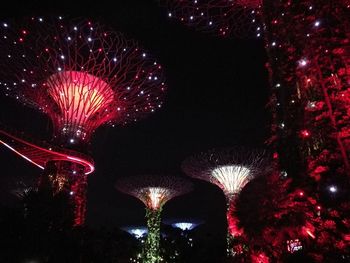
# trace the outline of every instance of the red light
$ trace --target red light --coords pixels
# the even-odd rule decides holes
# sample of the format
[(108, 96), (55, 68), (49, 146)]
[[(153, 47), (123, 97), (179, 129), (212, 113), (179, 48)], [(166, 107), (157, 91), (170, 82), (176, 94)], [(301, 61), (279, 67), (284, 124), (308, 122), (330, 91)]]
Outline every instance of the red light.
[(310, 231), (312, 230), (307, 229), (306, 232), (311, 238), (315, 239), (315, 235)]
[(300, 197), (304, 196), (304, 192), (300, 191), (299, 194), (299, 196), (302, 196)]
[[(19, 138), (17, 138), (9, 134), (4, 131), (0, 130), (0, 135), (3, 134), (8, 141), (12, 139), (12, 143), (14, 143), (15, 147), (13, 147), (1, 140), (0, 139), (0, 144), (2, 144), (23, 158), (42, 169), (45, 169), (45, 165), (48, 160), (53, 160), (62, 161), (67, 160), (72, 162), (77, 163), (85, 167), (85, 175), (92, 173), (95, 169), (92, 161), (78, 157), (76, 157), (72, 154), (73, 155), (68, 155), (62, 152), (58, 152), (50, 148), (48, 149), (32, 144)], [(23, 149), (31, 149), (31, 154), (27, 154)], [(42, 154), (38, 154), (39, 151)]]
[(306, 138), (310, 136), (310, 132), (307, 130), (302, 130), (301, 133), (301, 137)]
[[(60, 109), (64, 120), (72, 127), (77, 127), (76, 130), (80, 130), (78, 127), (86, 128), (84, 127), (91, 125), (93, 116), (98, 113), (105, 112), (109, 105), (113, 104), (114, 97), (114, 93), (111, 87), (104, 81), (94, 76), (82, 71), (67, 71), (53, 74), (46, 80), (49, 87), (47, 90), (48, 93)], [(66, 124), (59, 122), (61, 126)], [(104, 118), (108, 118), (106, 114)]]
[(321, 206), (317, 206), (317, 210), (321, 210)]

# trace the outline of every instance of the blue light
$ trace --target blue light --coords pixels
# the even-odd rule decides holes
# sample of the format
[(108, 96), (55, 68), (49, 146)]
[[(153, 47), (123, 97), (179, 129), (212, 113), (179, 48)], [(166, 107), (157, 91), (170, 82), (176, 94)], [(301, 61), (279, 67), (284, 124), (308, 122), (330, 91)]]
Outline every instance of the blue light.
[(133, 235), (136, 239), (140, 239), (144, 237), (144, 236), (148, 234), (148, 229), (145, 227), (126, 227), (121, 229), (123, 229), (123, 230), (127, 232), (131, 235)]
[(177, 222), (179, 223), (174, 223), (173, 222), (172, 227), (181, 229), (183, 231), (187, 230), (191, 230), (197, 227), (198, 225), (199, 224), (188, 222)]

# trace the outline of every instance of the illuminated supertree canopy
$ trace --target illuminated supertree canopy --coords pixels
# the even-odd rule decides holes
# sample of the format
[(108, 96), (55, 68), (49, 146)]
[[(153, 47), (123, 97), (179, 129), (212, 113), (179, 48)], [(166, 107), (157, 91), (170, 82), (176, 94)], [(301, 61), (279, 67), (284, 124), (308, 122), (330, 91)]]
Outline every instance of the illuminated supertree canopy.
[(182, 170), (188, 175), (195, 178), (207, 181), (216, 185), (229, 197), (234, 196), (239, 193), (250, 180), (263, 169), (265, 169), (266, 163), (265, 152), (258, 150), (250, 150), (240, 147), (235, 148), (213, 149), (207, 152), (203, 152), (187, 159), (182, 163)]
[(174, 228), (177, 228), (183, 231), (189, 231), (194, 229), (200, 225), (204, 223), (204, 221), (196, 219), (188, 218), (169, 218), (171, 219), (166, 219), (162, 222), (165, 224), (170, 225)]
[(144, 262), (151, 263), (161, 262), (161, 257), (159, 249), (160, 237), (161, 211), (166, 202), (177, 196), (188, 193), (192, 188), (191, 184), (185, 179), (173, 176), (142, 175), (144, 176), (135, 176), (122, 179), (116, 183), (116, 188), (120, 191), (135, 197), (144, 203), (146, 207), (146, 214), (148, 233), (143, 254)]
[(180, 229), (183, 231), (186, 231), (195, 229), (199, 224), (195, 222), (184, 221), (182, 222), (178, 222), (171, 224), (172, 227)]
[(268, 166), (266, 151), (260, 150), (251, 150), (241, 147), (232, 148), (212, 149), (212, 150), (198, 154), (187, 159), (182, 163), (182, 170), (188, 175), (195, 178), (207, 181), (220, 187), (226, 196), (227, 202), (228, 243), (228, 255), (234, 255), (239, 253), (239, 249), (230, 247), (234, 237), (242, 236), (242, 231), (238, 226), (238, 220), (234, 215), (236, 208), (236, 197), (250, 180), (251, 181), (256, 175), (265, 171)]
[[(166, 88), (163, 79), (162, 67), (149, 53), (141, 49), (135, 41), (129, 40), (105, 27), (87, 20), (69, 20), (60, 16), (55, 18), (33, 17), (25, 19), (20, 22), (3, 22), (0, 26), (0, 58), (2, 62), (0, 66), (0, 87), (6, 95), (12, 96), (25, 104), (33, 107), (48, 115), (53, 125), (53, 146), (42, 147), (37, 144), (33, 144), (4, 132), (0, 132), (1, 137), (11, 141), (0, 140), (2, 144), (39, 167), (45, 170), (40, 182), (41, 187), (49, 182), (56, 192), (64, 190), (70, 194), (76, 208), (75, 224), (80, 226), (84, 221), (86, 197), (87, 175), (95, 169), (89, 157), (84, 157), (80, 152), (85, 152), (95, 129), (104, 124), (122, 125), (139, 120), (162, 106)], [(71, 148), (78, 152), (67, 152), (65, 148)]]
[(161, 5), (166, 6), (169, 18), (175, 18), (185, 24), (203, 31), (207, 31), (224, 37), (228, 37), (232, 36), (239, 37), (255, 36), (260, 37), (263, 30), (261, 20), (260, 22), (262, 0), (212, 0), (208, 1), (202, 0), (160, 0)]
[(0, 27), (0, 57), (2, 61), (0, 68), (1, 86), (6, 94), (11, 94), (23, 102), (37, 108), (48, 115), (52, 121), (54, 128), (54, 134), (61, 143), (73, 144), (82, 141), (87, 141), (96, 128), (104, 124), (123, 124), (136, 121), (161, 107), (163, 103), (163, 96), (166, 89), (163, 78), (162, 67), (150, 54), (140, 48), (135, 41), (125, 39), (120, 33), (113, 32), (108, 28), (90, 21), (67, 20), (61, 17), (53, 18), (33, 17), (25, 20), (21, 23), (4, 22)]
[(148, 232), (148, 231), (147, 227), (141, 226), (130, 226), (128, 227), (122, 227), (121, 229), (127, 232), (131, 235), (133, 235), (136, 239), (140, 239), (146, 236)]

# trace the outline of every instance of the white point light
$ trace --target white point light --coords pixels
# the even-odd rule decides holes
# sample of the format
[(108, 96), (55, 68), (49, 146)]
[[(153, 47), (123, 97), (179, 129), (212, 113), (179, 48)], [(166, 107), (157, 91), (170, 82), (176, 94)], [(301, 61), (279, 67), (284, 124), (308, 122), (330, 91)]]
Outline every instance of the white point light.
[(304, 67), (308, 64), (308, 61), (306, 59), (302, 59), (298, 61), (299, 65), (299, 66)]
[(336, 193), (338, 190), (336, 186), (332, 185), (330, 186), (329, 187), (329, 191), (332, 193)]

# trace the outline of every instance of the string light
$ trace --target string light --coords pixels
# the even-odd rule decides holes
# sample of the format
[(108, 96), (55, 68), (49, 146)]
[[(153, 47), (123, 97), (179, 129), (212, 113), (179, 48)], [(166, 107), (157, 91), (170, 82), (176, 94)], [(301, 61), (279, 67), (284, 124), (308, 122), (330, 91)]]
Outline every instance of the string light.
[[(171, 0), (161, 0), (160, 3), (168, 8), (168, 17), (177, 19), (184, 23), (201, 30), (213, 32), (215, 34), (226, 37), (234, 36), (243, 37), (248, 35), (253, 37), (258, 27), (260, 31), (262, 24), (261, 19), (261, 0), (255, 0), (223, 1), (193, 1)], [(261, 33), (259, 32), (255, 36), (260, 37)]]

